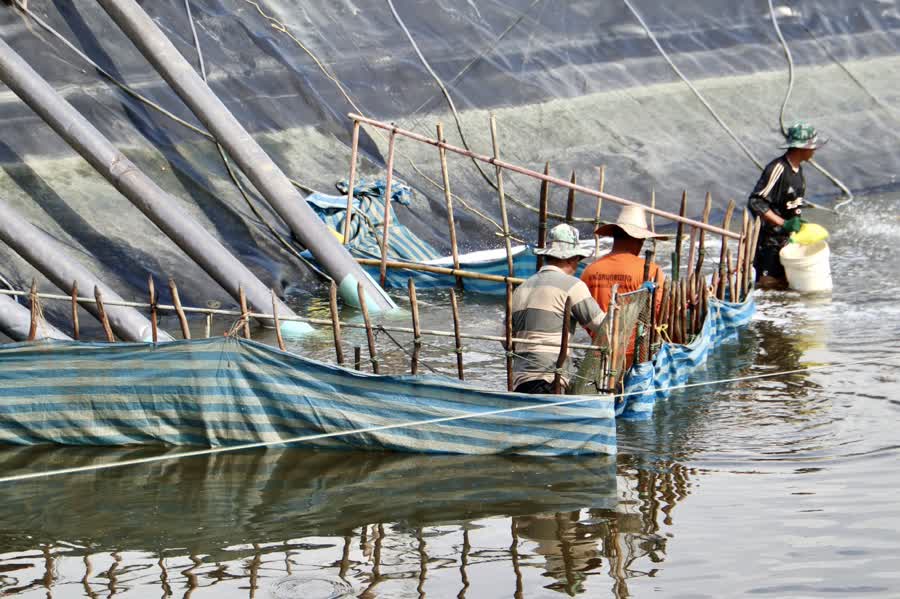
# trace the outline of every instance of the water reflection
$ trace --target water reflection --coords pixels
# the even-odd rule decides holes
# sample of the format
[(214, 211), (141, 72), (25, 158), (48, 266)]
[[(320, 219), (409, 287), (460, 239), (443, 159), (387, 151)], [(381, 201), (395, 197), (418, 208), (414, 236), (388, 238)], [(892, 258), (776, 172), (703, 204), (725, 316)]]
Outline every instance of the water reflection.
[[(543, 593), (585, 594), (591, 577), (610, 577), (614, 596), (629, 597), (628, 579), (654, 574), (654, 563), (666, 558), (666, 538), (658, 533), (660, 524), (671, 524), (671, 509), (688, 495), (688, 470), (676, 463), (648, 470), (632, 457), (605, 457), (538, 459), (486, 456), (426, 456), (317, 452), (290, 448), (195, 458), (25, 482), (0, 488), (0, 593), (25, 596), (37, 591), (49, 597), (77, 594), (93, 597), (161, 595), (239, 597), (302, 596), (446, 596), (450, 588), (458, 597), (509, 596), (525, 597)], [(13, 448), (0, 450), (0, 468), (8, 473), (92, 464), (159, 454), (159, 449)]]

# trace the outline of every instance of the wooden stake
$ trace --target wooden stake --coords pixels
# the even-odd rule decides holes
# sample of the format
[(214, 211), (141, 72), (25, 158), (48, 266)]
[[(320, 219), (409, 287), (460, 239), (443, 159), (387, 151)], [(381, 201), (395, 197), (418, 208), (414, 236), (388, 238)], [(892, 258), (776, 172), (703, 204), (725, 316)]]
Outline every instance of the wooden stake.
[[(672, 276), (676, 281), (681, 278), (680, 272), (681, 260), (682, 239), (684, 223), (680, 220), (677, 226), (677, 230), (675, 244), (675, 249), (672, 262)], [(681, 204), (679, 214), (682, 219), (685, 218), (687, 206), (687, 195), (685, 190), (682, 195)]]
[[(501, 214), (501, 220), (507, 258), (508, 269), (508, 273), (511, 278), (514, 274), (514, 269), (512, 253), (506, 201), (503, 184), (503, 175), (501, 167), (497, 166), (496, 169), (497, 187)], [(493, 114), (490, 117), (490, 128), (492, 140), (493, 156), (495, 160), (499, 159), (499, 146), (496, 128), (496, 120)]]
[[(549, 181), (542, 180), (540, 188), (539, 211), (539, 218), (538, 237), (537, 248), (544, 248), (546, 243), (547, 223), (549, 196)], [(538, 255), (536, 269), (539, 270), (543, 267), (543, 255)], [(544, 175), (549, 175), (550, 167), (549, 161), (545, 163)]]
[(513, 292), (511, 283), (507, 282), (506, 291), (505, 337), (506, 363), (507, 385), (508, 391), (513, 391), (513, 358), (514, 346), (512, 340), (512, 298)]
[(98, 313), (108, 342), (113, 343), (115, 340), (102, 300), (102, 294), (98, 286), (94, 286), (94, 294)]
[(689, 254), (687, 265), (687, 273), (686, 278), (688, 281), (692, 281), (694, 269), (695, 254), (698, 232), (697, 228), (691, 226)]
[[(722, 228), (729, 230), (735, 205), (733, 198), (728, 203), (723, 220)], [(719, 269), (720, 271), (724, 268), (726, 253), (728, 246), (728, 237), (722, 236), (721, 241), (722, 243), (720, 253)], [(724, 286), (728, 281), (720, 275), (719, 282), (720, 288), (717, 288), (716, 296), (720, 299), (724, 299)]]
[(394, 151), (396, 135), (396, 131), (392, 129), (390, 133), (387, 162), (387, 170), (385, 188), (383, 229), (382, 233), (381, 246), (380, 285), (384, 288), (386, 281), (386, 268), (387, 254), (389, 246), (390, 223), (391, 217), (391, 201), (394, 155)]
[(30, 327), (27, 341), (32, 342), (36, 340), (39, 318), (39, 301), (36, 284), (36, 279), (32, 279), (32, 282), (29, 295), (30, 303)]
[(739, 242), (738, 251), (735, 267), (735, 283), (736, 295), (733, 301), (740, 302), (743, 298), (743, 271), (745, 259), (745, 255), (748, 250), (749, 216), (749, 211), (745, 207), (742, 217), (742, 237)]
[(337, 285), (333, 280), (330, 285), (329, 302), (333, 335), (337, 364), (343, 366), (344, 362), (344, 357), (342, 347), (342, 339), (341, 326), (338, 309), (337, 300)]
[(357, 289), (360, 307), (364, 321), (367, 338), (368, 347), (373, 373), (380, 374), (376, 346), (372, 327), (366, 302), (365, 291), (361, 282), (358, 282)]
[(750, 264), (754, 263), (759, 238), (762, 225), (759, 217), (755, 217), (754, 226), (753, 237), (751, 245)]
[[(566, 223), (571, 225), (574, 217), (575, 199), (575, 190), (571, 187), (568, 193), (565, 220)], [(570, 180), (574, 186), (576, 183), (576, 173), (573, 169)]]
[[(702, 268), (705, 257), (705, 242), (706, 230), (702, 228), (699, 229), (697, 263), (695, 269), (702, 277)], [(712, 202), (711, 193), (707, 192), (701, 221), (704, 225), (708, 225), (711, 212)]]
[(450, 296), (454, 330), (455, 348), (457, 363), (458, 378), (464, 381), (464, 369), (462, 345), (460, 335), (460, 322), (458, 305), (455, 290), (451, 289)]
[[(602, 206), (602, 197), (598, 196), (597, 200), (594, 225), (593, 226), (595, 231), (600, 225), (600, 221)], [(598, 189), (600, 193), (603, 193), (605, 182), (605, 165), (601, 165), (599, 168), (599, 182)], [(595, 247), (595, 251), (594, 253), (595, 257), (599, 256), (600, 237), (594, 233)]]
[[(454, 270), (460, 270), (459, 262), (455, 222), (453, 208), (453, 202), (450, 187), (450, 183), (448, 165), (446, 155), (446, 151), (442, 146), (438, 146), (442, 173), (442, 180), (444, 191), (445, 203), (447, 214), (452, 257)], [(444, 142), (443, 129), (442, 124), (438, 123), (436, 127), (437, 137), (439, 141)], [(462, 288), (463, 282), (462, 277), (456, 277), (456, 283), (458, 288)]]
[(680, 308), (682, 343), (689, 343), (690, 339), (690, 332), (688, 328), (688, 289), (687, 280), (683, 279), (680, 281), (681, 293), (681, 301)]
[(206, 339), (211, 337), (213, 314), (210, 312), (205, 315), (205, 327), (204, 331)]
[(750, 284), (750, 276), (752, 261), (752, 249), (753, 239), (755, 232), (755, 221), (751, 219), (748, 214), (748, 220), (747, 235), (745, 243), (745, 248), (742, 283), (742, 298), (746, 298), (749, 292)]
[(361, 369), (361, 347), (357, 344), (354, 348), (354, 366), (355, 370), (360, 371)]
[[(179, 319), (183, 337), (185, 339), (191, 339), (187, 318), (183, 310), (175, 280), (173, 278), (169, 278), (169, 286), (174, 306)], [(242, 308), (242, 313), (247, 311)], [(249, 339), (249, 334), (245, 336)], [(243, 293), (242, 288), (240, 293)]]
[(286, 351), (286, 348), (281, 331), (280, 324), (277, 312), (277, 298), (274, 289), (270, 289), (271, 294), (272, 306), (273, 323), (275, 330), (278, 346), (281, 351)]
[(155, 282), (151, 273), (148, 277), (148, 284), (150, 308), (150, 316), (152, 339), (154, 345), (158, 343), (158, 323), (157, 300), (155, 288)]
[(418, 374), (418, 366), (421, 347), (421, 334), (416, 289), (413, 279), (409, 277), (408, 282), (408, 291), (411, 308), (413, 331), (413, 350), (411, 358), (411, 374), (415, 375)]
[[(241, 318), (244, 336), (245, 338), (250, 339), (251, 337), (249, 322), (249, 312), (245, 294), (242, 284), (239, 288), (239, 299), (241, 311)], [(183, 329), (184, 325), (182, 325)]]
[(732, 256), (730, 248), (726, 251), (726, 271), (727, 281), (729, 293), (729, 302), (735, 302), (735, 288), (733, 275), (732, 262)]
[(569, 334), (571, 311), (571, 297), (567, 297), (564, 306), (563, 317), (562, 334), (559, 353), (557, 358), (552, 390), (554, 394), (560, 394), (562, 391), (562, 369), (566, 361), (568, 353)]
[(344, 245), (349, 245), (350, 241), (352, 219), (354, 210), (353, 206), (355, 182), (357, 163), (360, 122), (354, 119), (352, 132), (351, 155), (351, 162), (348, 182), (347, 201), (343, 237), (343, 241)]
[(72, 286), (71, 299), (71, 309), (73, 325), (73, 339), (78, 341), (80, 337), (78, 309), (78, 290), (77, 281), (73, 281)]

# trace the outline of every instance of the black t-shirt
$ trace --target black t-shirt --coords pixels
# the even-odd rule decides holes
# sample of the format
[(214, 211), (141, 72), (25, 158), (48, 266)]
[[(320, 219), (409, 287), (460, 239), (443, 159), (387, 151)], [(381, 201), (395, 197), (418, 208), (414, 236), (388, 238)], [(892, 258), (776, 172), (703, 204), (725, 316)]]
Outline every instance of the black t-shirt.
[[(805, 178), (801, 167), (795, 172), (784, 154), (769, 163), (763, 171), (749, 198), (748, 205), (753, 214), (760, 217), (770, 209), (776, 214), (786, 220), (801, 215), (806, 186)], [(763, 221), (763, 227), (761, 234), (761, 238), (772, 238), (785, 243), (790, 235), (778, 227)]]

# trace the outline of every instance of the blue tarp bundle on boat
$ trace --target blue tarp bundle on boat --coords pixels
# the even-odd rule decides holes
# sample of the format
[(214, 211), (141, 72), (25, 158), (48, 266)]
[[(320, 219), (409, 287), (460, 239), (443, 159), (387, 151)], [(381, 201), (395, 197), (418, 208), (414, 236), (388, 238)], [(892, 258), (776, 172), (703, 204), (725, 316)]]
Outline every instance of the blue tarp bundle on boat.
[(712, 350), (725, 340), (734, 335), (737, 329), (750, 321), (755, 310), (755, 303), (751, 296), (743, 303), (732, 303), (709, 298), (709, 311), (701, 331), (689, 345), (664, 343), (651, 361), (635, 365), (628, 373), (625, 380), (625, 401), (617, 405), (617, 415), (633, 418), (645, 417), (652, 413), (655, 402), (669, 397), (669, 388), (686, 382), (695, 369), (704, 363)]
[[(377, 179), (373, 181), (365, 180), (354, 186), (353, 214), (350, 233), (349, 248), (356, 257), (380, 258), (380, 242), (385, 218), (384, 197), (386, 186), (384, 179)], [(409, 187), (400, 181), (393, 181), (391, 195), (391, 215), (387, 254), (389, 260), (420, 262), (438, 258), (439, 254), (432, 246), (413, 233), (399, 221), (394, 206), (398, 204), (409, 207), (412, 194)], [(333, 196), (320, 193), (308, 195), (306, 201), (326, 224), (343, 238), (346, 216), (347, 196)], [(338, 189), (346, 193), (348, 182), (342, 181), (337, 184)]]
[[(95, 445), (157, 444), (220, 446), (284, 440), (303, 436), (333, 433), (558, 402), (560, 397), (485, 391), (444, 377), (377, 376), (313, 361), (248, 340), (222, 337), (159, 344), (56, 342), (10, 344), (0, 347), (0, 443)], [(589, 401), (573, 405), (542, 408), (311, 440), (306, 445), (430, 453), (555, 455), (615, 453), (616, 436), (613, 398), (599, 396)]]

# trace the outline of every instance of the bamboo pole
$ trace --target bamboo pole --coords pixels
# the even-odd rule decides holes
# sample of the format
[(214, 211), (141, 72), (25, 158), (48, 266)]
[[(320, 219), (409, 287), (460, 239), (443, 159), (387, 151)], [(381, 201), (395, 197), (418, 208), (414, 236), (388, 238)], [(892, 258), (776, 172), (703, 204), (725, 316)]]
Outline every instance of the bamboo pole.
[[(191, 307), (186, 306), (182, 309), (187, 313), (194, 313), (206, 315), (221, 315), (240, 319), (242, 314), (241, 310), (227, 310), (223, 309)], [(328, 326), (332, 325), (330, 319), (326, 319), (293, 315), (278, 318), (282, 321), (305, 322), (313, 325)], [(461, 333), (461, 338), (495, 342), (501, 345), (505, 343), (505, 335), (490, 335), (466, 333)], [(145, 302), (117, 301), (104, 301), (104, 305), (115, 305), (149, 309), (149, 304)], [(450, 331), (428, 329), (421, 329), (422, 335), (452, 338), (454, 333)], [(42, 300), (54, 300), (71, 301), (70, 295), (37, 293)], [(386, 331), (407, 334), (412, 334), (413, 330), (409, 327), (393, 326), (380, 326)], [(520, 338), (512, 338), (513, 343), (531, 346), (538, 345), (547, 345), (543, 342)], [(247, 312), (247, 318), (272, 320), (272, 313)], [(0, 295), (23, 297), (28, 295), (28, 291), (12, 291), (0, 289)], [(594, 344), (582, 344), (570, 343), (570, 349), (581, 349), (586, 350), (595, 349)], [(77, 300), (79, 304), (96, 304), (96, 299), (83, 296), (79, 296)], [(342, 327), (364, 329), (364, 325), (351, 322), (342, 322)], [(174, 311), (174, 305), (158, 304), (159, 310)]]
[(270, 289), (272, 298), (273, 322), (278, 346), (281, 351), (286, 351), (285, 343), (281, 331), (277, 310), (277, 298), (274, 289)]
[[(568, 181), (519, 166), (502, 160), (498, 158), (480, 154), (449, 144), (370, 118), (352, 112), (349, 117), (370, 125), (376, 128), (392, 131), (399, 135), (434, 146), (440, 145), (448, 151), (490, 164), (498, 168), (508, 170), (557, 185), (568, 189), (574, 187), (577, 192), (592, 197), (601, 197), (605, 200), (621, 205), (639, 206), (650, 214), (655, 214), (676, 222), (682, 222), (689, 225), (700, 226), (699, 222), (689, 219), (655, 208), (655, 205), (649, 208), (640, 203), (606, 193), (602, 193), (581, 185), (573, 185)], [(706, 228), (709, 232), (737, 239), (739, 235), (733, 232), (721, 229), (707, 224)]]
[(329, 295), (329, 304), (333, 337), (337, 364), (343, 366), (344, 362), (344, 358), (342, 346), (342, 335), (337, 302), (337, 296), (338, 292), (336, 283), (332, 281), (330, 286)]
[(690, 340), (690, 332), (688, 328), (688, 286), (686, 278), (680, 281), (681, 291), (681, 303), (680, 307), (681, 315), (681, 324), (682, 342), (687, 344)]
[[(549, 182), (542, 179), (540, 188), (539, 209), (539, 217), (538, 238), (537, 247), (541, 249), (545, 247), (547, 228), (547, 217), (549, 201)], [(542, 268), (544, 259), (542, 255), (537, 255), (537, 271)], [(548, 160), (545, 164), (544, 175), (549, 177), (550, 164)]]
[(27, 339), (28, 342), (32, 342), (36, 340), (39, 318), (39, 300), (37, 292), (36, 279), (33, 278), (32, 281), (29, 295), (30, 301), (30, 327)]
[(239, 300), (241, 312), (241, 318), (244, 336), (245, 338), (250, 339), (251, 337), (249, 322), (249, 314), (245, 294), (243, 290), (243, 286), (239, 286)]
[[(733, 212), (735, 208), (735, 203), (733, 199), (728, 202), (724, 216), (722, 228), (730, 230), (730, 228)], [(719, 265), (719, 271), (723, 270), (725, 263), (726, 251), (728, 247), (728, 242), (727, 238), (723, 237), (720, 253)], [(717, 294), (718, 299), (724, 299), (724, 286), (728, 281), (720, 274), (719, 283), (722, 288), (717, 288)]]
[(354, 192), (358, 155), (358, 144), (359, 138), (360, 122), (354, 119), (353, 123), (351, 149), (351, 159), (348, 183), (347, 198), (343, 236), (343, 241), (344, 245), (349, 245), (350, 241), (352, 219), (354, 210), (353, 208)]
[[(452, 194), (451, 195), (449, 172), (445, 148), (438, 146), (439, 152), (446, 210), (447, 211), (448, 225), (453, 263), (454, 270), (460, 269), (453, 205)], [(444, 141), (443, 128), (441, 122), (436, 125), (437, 140)], [(463, 281), (461, 277), (457, 276), (456, 283), (458, 288), (462, 288)]]
[[(681, 278), (680, 270), (681, 264), (681, 259), (682, 239), (684, 223), (683, 221), (678, 221), (675, 244), (675, 248), (672, 260), (672, 276), (675, 281)], [(687, 193), (685, 189), (682, 194), (679, 214), (682, 219), (685, 217), (687, 205)]]
[[(575, 206), (575, 188), (570, 188), (568, 193), (565, 220), (566, 223), (571, 225), (573, 222)], [(574, 168), (571, 174), (570, 181), (574, 186), (577, 182)]]
[(205, 316), (205, 326), (204, 328), (205, 338), (211, 338), (212, 326), (213, 314), (208, 312)]
[(563, 314), (562, 335), (560, 345), (560, 350), (557, 358), (552, 390), (553, 394), (560, 394), (562, 391), (562, 369), (565, 364), (568, 354), (568, 348), (570, 327), (571, 307), (571, 297), (567, 297), (565, 302)]
[[(525, 279), (499, 275), (495, 275), (435, 266), (425, 264), (395, 261), (387, 261), (385, 265), (389, 268), (393, 268), (434, 273), (466, 278), (506, 283), (507, 280), (517, 285), (522, 283)], [(379, 259), (359, 258), (355, 259), (359, 264), (376, 266), (382, 264)]]
[[(511, 278), (514, 274), (514, 267), (513, 262), (508, 218), (505, 194), (503, 184), (503, 175), (501, 166), (496, 166), (497, 187), (501, 214), (501, 220), (507, 258), (508, 274)], [(492, 143), (494, 163), (496, 164), (499, 159), (499, 145), (496, 127), (496, 119), (493, 113), (490, 117), (490, 128)]]
[(97, 309), (106, 337), (107, 341), (111, 343), (115, 342), (115, 338), (112, 331), (107, 314), (103, 305), (102, 297), (102, 293), (98, 286), (94, 286), (94, 293)]
[(150, 316), (152, 340), (154, 345), (158, 343), (158, 321), (157, 298), (154, 279), (151, 273), (148, 277), (148, 286), (150, 306)]
[(408, 287), (409, 299), (411, 307), (412, 322), (413, 328), (413, 350), (411, 358), (411, 374), (415, 375), (418, 374), (418, 369), (419, 357), (421, 349), (421, 336), (417, 296), (415, 284), (413, 278), (408, 278)]
[(357, 283), (357, 290), (360, 306), (364, 321), (367, 339), (369, 354), (373, 373), (380, 374), (377, 353), (374, 336), (366, 300), (365, 291), (361, 282)]
[(80, 332), (78, 310), (78, 290), (77, 281), (73, 281), (71, 295), (71, 310), (73, 325), (73, 340), (79, 340)]
[[(594, 230), (595, 249), (594, 256), (599, 256), (600, 242), (600, 238), (595, 232), (602, 222), (600, 221), (603, 200), (601, 196), (598, 195), (596, 205), (595, 218), (593, 226)], [(601, 194), (603, 193), (605, 182), (605, 165), (601, 165), (599, 168), (599, 180), (598, 189)]]
[(614, 390), (617, 377), (618, 354), (619, 348), (618, 340), (619, 328), (619, 312), (617, 304), (618, 296), (618, 285), (613, 285), (610, 297), (609, 310), (611, 314), (609, 328), (609, 360), (607, 386), (607, 390)]
[(391, 202), (393, 170), (395, 147), (396, 131), (392, 129), (390, 133), (389, 140), (387, 163), (387, 169), (384, 200), (384, 210), (383, 227), (381, 243), (380, 285), (384, 288), (386, 281), (386, 268), (387, 254), (389, 247), (389, 243), (391, 212)]
[(450, 289), (450, 295), (454, 334), (456, 359), (458, 376), (459, 380), (465, 380), (464, 371), (463, 352), (460, 334), (460, 321), (458, 305), (455, 290)]
[[(182, 308), (178, 291), (174, 278), (169, 278), (168, 283), (177, 315), (180, 323), (182, 334), (184, 339), (191, 339), (190, 332), (186, 316)], [(243, 313), (247, 311), (243, 307), (245, 303), (245, 299), (241, 299)], [(244, 297), (239, 290), (239, 294), (242, 298)]]
[(513, 292), (511, 283), (507, 282), (506, 291), (505, 335), (506, 364), (507, 386), (508, 391), (513, 391), (513, 357), (514, 347), (512, 339), (512, 298)]
[(361, 347), (357, 344), (354, 348), (354, 366), (355, 370), (360, 371), (361, 369)]

